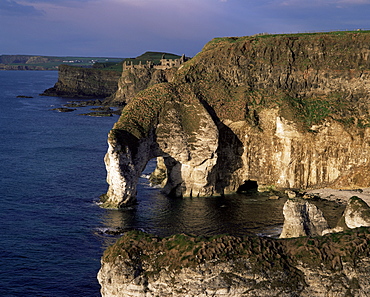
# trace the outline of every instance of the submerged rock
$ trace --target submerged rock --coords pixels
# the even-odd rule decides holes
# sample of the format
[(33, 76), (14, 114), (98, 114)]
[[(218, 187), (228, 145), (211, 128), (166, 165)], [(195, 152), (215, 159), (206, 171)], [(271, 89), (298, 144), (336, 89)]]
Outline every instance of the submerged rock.
[(57, 108), (51, 109), (59, 112), (71, 112), (77, 110), (75, 109), (63, 107), (59, 107), (61, 108)]
[(19, 95), (15, 97), (19, 98), (33, 98), (33, 96), (23, 95)]

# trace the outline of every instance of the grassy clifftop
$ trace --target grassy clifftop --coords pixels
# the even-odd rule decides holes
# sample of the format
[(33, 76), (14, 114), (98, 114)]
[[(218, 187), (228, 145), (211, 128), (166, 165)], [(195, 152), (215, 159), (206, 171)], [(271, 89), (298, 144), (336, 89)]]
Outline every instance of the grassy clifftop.
[(181, 99), (184, 95), (180, 90), (186, 84), (187, 94), (191, 93), (207, 106), (208, 110), (220, 119), (234, 121), (245, 120), (258, 127), (259, 111), (266, 108), (278, 108), (281, 116), (296, 122), (302, 130), (308, 131), (311, 126), (322, 122), (325, 118), (330, 117), (346, 125), (354, 124), (359, 128), (370, 126), (369, 103), (370, 63), (370, 31), (355, 31), (353, 32), (332, 32), (328, 33), (248, 36), (244, 37), (216, 38), (206, 44), (202, 51), (180, 68), (167, 96), (163, 92), (163, 86), (156, 86), (138, 95), (136, 101), (126, 107), (131, 111), (124, 114), (118, 126), (123, 127), (128, 116), (137, 118), (136, 123), (147, 122), (146, 118), (152, 113), (142, 112), (141, 104), (145, 110), (147, 104), (158, 101), (157, 95), (152, 94), (162, 93), (162, 97)]
[(195, 266), (208, 261), (229, 261), (241, 257), (249, 258), (257, 266), (266, 265), (270, 268), (280, 268), (289, 263), (292, 267), (302, 262), (309, 266), (315, 267), (321, 263), (331, 270), (341, 269), (341, 260), (355, 263), (360, 257), (368, 257), (370, 253), (369, 241), (370, 235), (370, 228), (359, 228), (343, 233), (337, 233), (315, 238), (305, 237), (281, 240), (259, 237), (246, 236), (241, 238), (227, 235), (220, 235), (207, 238), (182, 234), (178, 234), (165, 238), (161, 238), (139, 231), (131, 231), (126, 233), (104, 252), (103, 260), (107, 262), (114, 262), (118, 256), (124, 260), (134, 259), (137, 254), (144, 261), (152, 261), (152, 266), (161, 269), (166, 266), (173, 270)]
[(209, 42), (200, 53), (185, 65), (178, 75), (178, 81), (182, 83), (190, 83), (193, 87), (195, 92), (209, 104), (222, 119), (239, 120), (249, 119), (253, 121), (260, 108), (268, 108), (275, 107), (280, 109), (283, 115), (295, 120), (300, 119), (302, 123), (306, 127), (319, 122), (325, 117), (330, 116), (342, 121), (351, 121), (350, 117), (360, 118), (360, 125), (367, 125), (368, 121), (367, 103), (368, 91), (366, 84), (369, 78), (370, 64), (370, 31), (357, 31), (353, 32), (339, 32), (307, 34), (272, 35), (249, 36), (245, 37), (216, 38)]

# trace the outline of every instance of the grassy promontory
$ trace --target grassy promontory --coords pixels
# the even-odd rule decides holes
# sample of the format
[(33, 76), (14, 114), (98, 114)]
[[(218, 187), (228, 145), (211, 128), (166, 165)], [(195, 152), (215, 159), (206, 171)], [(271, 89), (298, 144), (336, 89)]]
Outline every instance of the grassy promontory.
[[(128, 232), (118, 239), (116, 243), (104, 252), (103, 262), (110, 263), (136, 263), (140, 262), (141, 272), (150, 276), (158, 274), (164, 269), (167, 273), (178, 272), (182, 269), (187, 268), (197, 269), (198, 266), (203, 264), (216, 265), (220, 263), (228, 263), (233, 266), (248, 261), (251, 271), (256, 274), (267, 273), (274, 271), (284, 271), (285, 275), (290, 275), (290, 282), (284, 285), (289, 286), (294, 286), (305, 282), (304, 277), (296, 267), (301, 266), (311, 269), (325, 269), (334, 273), (340, 273), (345, 265), (355, 266), (364, 258), (370, 258), (370, 228), (359, 228), (347, 232), (331, 234), (321, 237), (307, 237), (288, 239), (276, 239), (246, 236), (242, 237), (235, 237), (227, 235), (222, 235), (210, 237), (202, 237), (180, 234), (162, 238), (138, 231), (132, 231)], [(247, 269), (241, 265), (240, 270)]]
[[(370, 41), (370, 31), (347, 31), (340, 32), (246, 36), (244, 37), (216, 38), (206, 44), (202, 51), (181, 67), (171, 86), (158, 85), (138, 95), (132, 103), (133, 107), (128, 106), (129, 112), (125, 112), (118, 126), (126, 126), (122, 123), (132, 117), (138, 118), (145, 117), (142, 121), (146, 123), (148, 116), (157, 116), (145, 109), (151, 109), (152, 102), (158, 102), (159, 92), (162, 98), (171, 96), (180, 101), (191, 93), (221, 120), (246, 121), (258, 126), (258, 115), (261, 110), (267, 108), (277, 108), (282, 116), (297, 123), (302, 131), (308, 131), (312, 125), (319, 124), (326, 118), (331, 118), (347, 126), (353, 126), (364, 129), (370, 125), (370, 117), (367, 104), (368, 91), (362, 86), (351, 86), (351, 81), (358, 85), (358, 79), (366, 80), (370, 74), (370, 58), (367, 48)], [(186, 84), (187, 94), (180, 93)], [(160, 105), (153, 108), (157, 112)], [(163, 89), (167, 88), (167, 96)], [(341, 86), (340, 81), (344, 82)]]

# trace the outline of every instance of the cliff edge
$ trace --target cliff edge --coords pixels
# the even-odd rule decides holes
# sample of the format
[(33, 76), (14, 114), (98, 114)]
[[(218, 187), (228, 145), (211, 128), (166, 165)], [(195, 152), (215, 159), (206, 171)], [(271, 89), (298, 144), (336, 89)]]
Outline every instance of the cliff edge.
[(208, 43), (200, 53), (180, 67), (172, 82), (155, 85), (139, 93), (124, 109), (121, 117), (109, 134), (109, 147), (105, 159), (109, 189), (103, 200), (105, 207), (122, 207), (135, 202), (137, 180), (148, 161), (152, 158), (162, 156), (167, 169), (167, 182), (163, 189), (165, 193), (177, 196), (202, 196), (221, 195), (237, 191), (249, 180), (256, 181), (259, 186), (275, 186), (279, 188), (312, 188), (329, 186), (346, 188), (369, 187), (370, 119), (369, 111), (370, 65), (370, 31), (305, 34), (249, 36), (238, 38), (217, 38)]
[(114, 94), (118, 88), (117, 84), (122, 72), (116, 71), (77, 67), (61, 64), (58, 69), (58, 73), (59, 75), (58, 80), (54, 86), (44, 91), (42, 95), (47, 96), (54, 96), (76, 98), (105, 98)]
[(105, 296), (170, 296), (187, 297), (218, 296), (228, 297), (249, 296), (316, 296), (365, 296), (370, 290), (370, 281), (368, 276), (370, 267), (369, 249), (370, 235), (368, 229), (363, 228), (344, 233), (327, 235), (319, 238), (298, 238), (286, 240), (275, 240), (267, 238), (249, 237), (216, 236), (211, 238), (200, 238), (182, 234), (164, 238), (155, 237), (138, 231), (128, 232), (104, 252), (101, 268), (98, 275), (98, 280), (102, 287), (101, 294)]

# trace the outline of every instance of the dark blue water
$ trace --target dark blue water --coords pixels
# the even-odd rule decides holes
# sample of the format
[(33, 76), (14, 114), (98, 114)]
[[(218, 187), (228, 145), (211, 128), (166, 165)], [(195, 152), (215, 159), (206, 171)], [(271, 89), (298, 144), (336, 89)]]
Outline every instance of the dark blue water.
[[(76, 113), (60, 113), (49, 110), (54, 106), (59, 107), (67, 99), (37, 96), (44, 90), (54, 85), (57, 79), (58, 72), (44, 72), (0, 71), (0, 199), (1, 203), (0, 214), (1, 239), (0, 244), (0, 296), (99, 296), (100, 287), (96, 280), (96, 274), (99, 268), (103, 245), (101, 239), (94, 234), (94, 228), (99, 227), (101, 218), (105, 212), (94, 203), (98, 196), (106, 191), (105, 172), (103, 158), (107, 147), (106, 143), (107, 133), (117, 118), (97, 118), (80, 116)], [(16, 98), (18, 95), (34, 96), (34, 98)]]
[[(101, 209), (96, 203), (100, 194), (107, 191), (106, 174), (103, 160), (107, 147), (107, 134), (118, 117), (102, 118), (79, 116), (88, 109), (82, 109), (69, 113), (59, 113), (50, 109), (66, 103), (68, 99), (37, 96), (57, 81), (57, 72), (44, 72), (0, 71), (0, 202), (0, 226), (1, 230), (0, 247), (0, 296), (100, 296), (96, 275), (100, 267), (100, 257), (107, 246), (115, 241), (116, 237), (104, 234), (104, 230), (121, 230), (138, 229), (164, 236), (182, 232), (200, 235), (210, 235), (224, 233), (239, 235), (265, 233), (276, 234), (281, 229), (283, 200), (270, 200), (265, 196), (232, 195), (227, 197), (170, 199), (160, 194), (158, 189), (151, 188), (146, 177), (140, 180), (137, 207), (118, 211)], [(150, 173), (156, 163), (151, 162), (147, 168), (145, 174)], [(33, 98), (17, 98), (17, 95), (33, 96)]]

